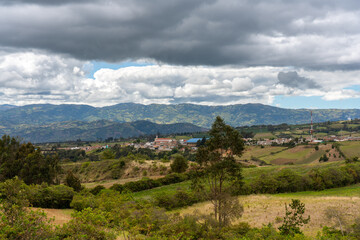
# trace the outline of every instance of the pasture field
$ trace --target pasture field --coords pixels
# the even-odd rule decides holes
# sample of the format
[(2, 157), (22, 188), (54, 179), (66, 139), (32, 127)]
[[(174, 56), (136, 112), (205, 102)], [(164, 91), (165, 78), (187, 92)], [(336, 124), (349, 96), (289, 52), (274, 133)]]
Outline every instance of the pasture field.
[(269, 163), (281, 165), (279, 164), (285, 164), (292, 163), (294, 164), (304, 159), (313, 152), (315, 151), (313, 146), (298, 145), (297, 147), (291, 148), (269, 156), (263, 157), (260, 159)]
[(260, 133), (256, 133), (254, 137), (254, 139), (265, 139), (276, 138), (276, 136), (270, 132), (258, 132)]
[(266, 146), (262, 148), (259, 146), (246, 146), (246, 147), (243, 154), (239, 159), (242, 160), (249, 160), (253, 157), (260, 158), (272, 155), (273, 154), (284, 150), (288, 148), (287, 147), (271, 146)]
[(347, 158), (358, 157), (360, 157), (360, 141), (349, 141), (347, 142), (341, 142), (340, 147), (341, 151), (344, 153)]
[(325, 153), (329, 153), (330, 157), (329, 161), (338, 161), (343, 159), (339, 157), (339, 153), (334, 149), (332, 149), (330, 144), (325, 145), (319, 145), (319, 150), (315, 150), (315, 147), (312, 145), (299, 145), (293, 148), (285, 149), (274, 154), (258, 157), (262, 160), (268, 163), (277, 165), (288, 164), (302, 164), (317, 163), (320, 157)]

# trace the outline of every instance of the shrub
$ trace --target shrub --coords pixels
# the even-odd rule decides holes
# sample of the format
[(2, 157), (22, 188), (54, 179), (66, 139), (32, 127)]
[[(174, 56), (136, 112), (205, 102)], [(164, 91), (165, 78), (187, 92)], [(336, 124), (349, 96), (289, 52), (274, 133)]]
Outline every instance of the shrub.
[(72, 202), (70, 203), (70, 207), (76, 210), (77, 211), (81, 211), (87, 208), (97, 208), (99, 205), (98, 199), (92, 194), (91, 193), (84, 190), (80, 193), (75, 195), (73, 198)]
[(35, 207), (50, 208), (58, 208), (56, 209), (70, 208), (70, 204), (75, 194), (73, 188), (63, 185), (56, 185), (48, 186), (46, 183), (41, 185), (33, 185), (29, 186), (29, 190), (28, 197), (30, 204)]
[(170, 166), (172, 171), (177, 173), (181, 173), (186, 171), (188, 167), (188, 162), (184, 157), (180, 155), (176, 155), (173, 161)]
[(94, 239), (103, 240), (107, 239), (111, 240), (112, 239), (116, 239), (116, 235), (113, 231), (108, 228), (109, 222), (107, 217), (107, 213), (103, 212), (98, 209), (93, 209), (87, 208), (83, 210), (72, 214), (73, 219), (69, 222), (64, 224), (62, 228), (58, 232), (58, 236), (62, 239)]
[(82, 188), (80, 180), (70, 171), (69, 170), (66, 176), (65, 183), (66, 186), (72, 187), (75, 191), (79, 192)]
[(102, 185), (98, 185), (96, 186), (90, 190), (90, 193), (94, 194), (92, 195), (97, 195), (104, 189), (106, 188)]

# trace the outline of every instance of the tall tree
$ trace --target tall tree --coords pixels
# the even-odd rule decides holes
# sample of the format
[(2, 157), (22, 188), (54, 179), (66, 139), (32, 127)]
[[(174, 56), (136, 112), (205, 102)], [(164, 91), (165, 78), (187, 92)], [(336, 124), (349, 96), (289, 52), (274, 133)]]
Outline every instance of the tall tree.
[(210, 139), (206, 141), (205, 145), (198, 148), (196, 160), (199, 165), (193, 181), (193, 185), (195, 188), (202, 189), (202, 194), (206, 194), (213, 204), (214, 216), (220, 226), (223, 226), (229, 224), (231, 219), (239, 217), (242, 215), (243, 209), (238, 200), (231, 197), (231, 193), (241, 188), (242, 182), (241, 164), (236, 162), (234, 156), (237, 155), (241, 155), (244, 148), (244, 144), (238, 131), (237, 131), (230, 126), (225, 124), (223, 120), (218, 116), (214, 122), (210, 131), (209, 130)]

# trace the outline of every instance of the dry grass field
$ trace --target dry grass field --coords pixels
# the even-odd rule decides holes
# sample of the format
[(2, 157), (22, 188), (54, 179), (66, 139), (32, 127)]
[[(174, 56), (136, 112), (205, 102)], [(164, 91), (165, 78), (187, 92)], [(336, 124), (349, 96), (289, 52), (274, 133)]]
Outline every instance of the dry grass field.
[[(260, 227), (264, 224), (271, 223), (278, 228), (281, 224), (281, 219), (285, 214), (285, 209), (284, 205), (291, 202), (291, 199), (300, 199), (305, 205), (306, 209), (305, 216), (310, 215), (311, 220), (309, 224), (303, 227), (303, 232), (308, 236), (316, 236), (317, 232), (321, 230), (323, 226), (331, 226), (335, 223), (329, 221), (325, 215), (325, 210), (329, 207), (336, 207), (344, 214), (349, 224), (353, 223), (356, 217), (360, 216), (360, 185), (357, 185), (355, 189), (357, 189), (348, 191), (349, 188), (340, 188), (334, 191), (328, 190), (322, 191), (326, 194), (316, 194), (322, 192), (308, 192), (292, 194), (259, 195), (239, 196), (239, 201), (244, 205), (244, 213), (242, 217), (234, 223), (241, 221), (247, 222), (253, 227)], [(212, 206), (210, 202), (203, 202), (178, 211), (182, 214), (191, 214), (195, 211), (204, 214), (210, 214)]]

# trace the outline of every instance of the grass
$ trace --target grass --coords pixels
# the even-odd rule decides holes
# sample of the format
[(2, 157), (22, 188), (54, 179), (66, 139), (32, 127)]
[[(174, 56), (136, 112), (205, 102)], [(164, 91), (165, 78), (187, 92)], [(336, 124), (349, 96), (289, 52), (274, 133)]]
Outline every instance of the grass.
[(340, 148), (341, 150), (345, 155), (345, 156), (349, 158), (354, 157), (360, 157), (360, 142), (358, 141), (349, 141), (347, 142), (341, 142)]
[(141, 198), (146, 199), (151, 199), (158, 195), (165, 195), (169, 194), (171, 195), (176, 193), (177, 189), (182, 189), (187, 190), (190, 188), (191, 182), (192, 181), (186, 181), (184, 182), (177, 183), (175, 184), (167, 185), (151, 189), (143, 191), (133, 193), (132, 196), (137, 199)]
[(240, 159), (241, 160), (245, 160), (245, 159), (249, 160), (252, 158), (250, 157), (263, 158), (269, 156), (273, 154), (284, 150), (288, 148), (286, 147), (270, 146), (266, 146), (262, 148), (259, 146), (247, 146), (243, 154)]
[[(285, 214), (285, 210), (284, 205), (290, 203), (292, 199), (298, 199), (305, 204), (306, 211), (305, 216), (310, 216), (311, 220), (309, 224), (305, 225), (302, 229), (305, 235), (313, 237), (321, 230), (323, 226), (331, 226), (334, 224), (325, 217), (325, 210), (330, 207), (335, 207), (341, 212), (343, 212), (345, 217), (349, 224), (353, 224), (356, 217), (360, 216), (360, 184), (355, 185), (342, 188), (330, 189), (317, 192), (303, 192), (282, 194), (264, 195), (259, 195), (239, 196), (238, 198), (244, 207), (244, 213), (242, 217), (233, 223), (241, 221), (243, 222), (247, 222), (253, 227), (261, 227), (262, 225), (270, 223), (277, 227), (281, 226), (281, 223), (275, 219), (281, 219)], [(208, 214), (212, 213), (212, 206), (210, 202), (204, 202), (175, 211), (181, 214), (190, 214), (195, 212), (199, 213)]]
[(261, 157), (261, 160), (263, 160), (269, 163), (277, 164), (281, 164), (290, 162), (295, 163), (304, 159), (313, 151), (313, 148), (308, 146), (298, 145), (298, 146), (279, 152), (279, 153), (263, 157)]
[(304, 196), (308, 197), (312, 196), (315, 197), (324, 196), (322, 197), (329, 196), (334, 196), (341, 197), (339, 196), (348, 197), (360, 197), (360, 184), (357, 184), (345, 187), (328, 189), (320, 191), (310, 191), (291, 193), (286, 193), (276, 194), (276, 196), (283, 197), (289, 197), (293, 198), (300, 197), (304, 197)]
[(71, 220), (71, 214), (72, 214), (74, 210), (72, 209), (48, 209), (36, 208), (32, 208), (35, 210), (39, 209), (45, 213), (46, 213), (48, 219), (52, 218), (54, 219), (53, 223), (56, 225), (61, 225)]
[(275, 138), (277, 137), (270, 132), (266, 132), (264, 133), (256, 133), (254, 137), (254, 139), (259, 139), (261, 138), (266, 139)]

